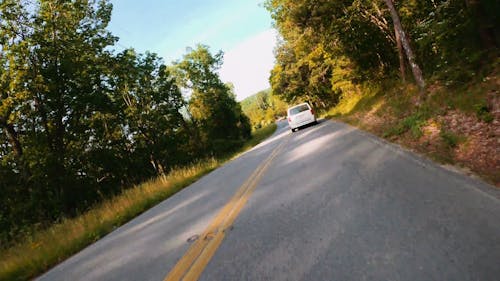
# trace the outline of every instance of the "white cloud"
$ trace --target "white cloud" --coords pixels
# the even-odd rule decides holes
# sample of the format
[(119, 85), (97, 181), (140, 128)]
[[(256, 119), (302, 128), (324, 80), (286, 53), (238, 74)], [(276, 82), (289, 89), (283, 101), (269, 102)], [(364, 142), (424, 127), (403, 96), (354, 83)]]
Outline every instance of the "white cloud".
[(276, 45), (276, 31), (273, 29), (269, 29), (245, 40), (232, 49), (225, 53), (224, 58), (224, 63), (219, 71), (222, 81), (226, 82), (230, 82), (234, 84), (237, 100), (241, 100), (261, 90), (269, 88), (269, 83), (268, 79), (275, 60), (273, 53), (274, 46)]

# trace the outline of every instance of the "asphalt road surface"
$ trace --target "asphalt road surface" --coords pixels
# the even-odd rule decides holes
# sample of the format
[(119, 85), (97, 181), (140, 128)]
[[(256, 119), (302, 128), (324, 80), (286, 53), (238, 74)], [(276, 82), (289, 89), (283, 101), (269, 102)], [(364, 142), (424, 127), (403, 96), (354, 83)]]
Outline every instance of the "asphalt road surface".
[[(396, 146), (342, 123), (323, 121), (292, 134), (284, 121), (279, 124), (277, 132), (262, 144), (204, 177), (39, 277), (40, 280), (163, 280), (186, 259), (203, 259), (198, 270), (202, 280), (500, 280), (500, 190), (479, 181), (443, 168)], [(222, 220), (217, 219), (222, 212), (227, 214)], [(211, 228), (213, 236), (206, 235)]]

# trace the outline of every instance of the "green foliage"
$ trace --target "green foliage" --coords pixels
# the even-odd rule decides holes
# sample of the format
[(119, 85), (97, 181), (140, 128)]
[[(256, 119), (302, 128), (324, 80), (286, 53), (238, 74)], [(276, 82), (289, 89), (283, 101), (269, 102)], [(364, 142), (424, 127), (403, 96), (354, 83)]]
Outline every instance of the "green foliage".
[[(111, 17), (112, 4), (105, 0), (81, 0), (67, 1), (29, 0), (23, 1), (5, 0), (0, 3), (0, 188), (5, 195), (0, 198), (0, 242), (3, 248), (22, 236), (27, 236), (35, 229), (42, 229), (55, 222), (81, 213), (101, 201), (119, 193), (125, 188), (169, 171), (174, 167), (189, 165), (198, 159), (232, 150), (237, 150), (250, 135), (251, 128), (248, 120), (235, 100), (231, 88), (221, 82), (216, 71), (222, 62), (222, 52), (212, 56), (204, 45), (186, 55), (183, 62), (174, 67), (167, 67), (155, 53), (138, 54), (131, 49), (118, 53), (112, 51), (117, 39), (106, 29)], [(180, 91), (184, 88), (192, 91), (191, 99), (187, 102)]]
[(475, 107), (476, 116), (481, 120), (488, 123), (492, 122), (494, 120), (494, 116), (492, 115), (490, 111), (490, 107), (485, 103), (484, 102), (482, 103), (475, 104), (474, 109)]
[(398, 123), (383, 134), (383, 137), (387, 137), (398, 136), (409, 131), (414, 138), (418, 138), (422, 136), (422, 132), (421, 129), (426, 123), (429, 115), (425, 112), (420, 111), (407, 117), (403, 119)]
[(258, 129), (269, 124), (274, 123), (276, 119), (281, 117), (286, 116), (287, 104), (281, 100), (278, 96), (274, 95), (273, 94), (270, 89), (261, 91), (247, 98), (240, 102), (242, 109), (246, 116), (248, 116), (252, 125), (254, 129)]
[(389, 13), (382, 14), (379, 1), (314, 1), (268, 0), (265, 7), (270, 11), (276, 26), (284, 39), (276, 50), (276, 56), (277, 62), (271, 74), (271, 84), (274, 92), (281, 96), (286, 102), (309, 101), (317, 107), (324, 108), (337, 104), (342, 94), (349, 94), (355, 90), (352, 84), (372, 78), (382, 77), (394, 69), (397, 62), (396, 54), (393, 49), (393, 36), (388, 24)]
[[(264, 5), (269, 11), (282, 38), (276, 51), (276, 64), (272, 71), (270, 80), (273, 92), (288, 102), (303, 101), (310, 101), (317, 107), (328, 107), (337, 104), (343, 95), (352, 95), (358, 86), (368, 81), (373, 84), (379, 83), (389, 77), (394, 77), (399, 70), (398, 52), (392, 19), (384, 1), (378, 0), (374, 1), (360, 0), (341, 1), (323, 0), (316, 1), (304, 0), (267, 0)], [(472, 1), (455, 0), (445, 1), (411, 1), (396, 1), (398, 13), (419, 65), (423, 65), (424, 75), (436, 77), (447, 85), (461, 85), (474, 78), (489, 57), (494, 58), (498, 57), (499, 36), (498, 13), (492, 12), (500, 10), (500, 2), (492, 0)]]
[(199, 130), (201, 134), (201, 140), (204, 145), (206, 150), (216, 153), (224, 151), (226, 146), (233, 143), (235, 147), (240, 143), (250, 137), (250, 126), (248, 118), (244, 115), (239, 104), (235, 101), (235, 95), (232, 91), (232, 87), (223, 83), (218, 76), (217, 71), (222, 64), (222, 60), (223, 56), (222, 52), (212, 55), (207, 46), (199, 45), (194, 49), (188, 49), (188, 53), (184, 55), (183, 60), (175, 64), (173, 71), (176, 75), (179, 82), (185, 88), (190, 91), (189, 110), (193, 123)]
[(143, 56), (135, 54), (134, 50), (127, 50), (117, 55), (117, 66), (115, 72), (114, 82), (116, 91), (114, 93), (119, 104), (122, 123), (126, 126), (132, 142), (137, 146), (133, 152), (137, 158), (144, 157), (150, 161), (153, 168), (157, 174), (162, 174), (172, 166), (179, 163), (175, 160), (182, 153), (177, 146), (180, 130), (185, 123), (180, 111), (185, 104), (179, 89), (166, 67), (155, 54), (147, 53)]
[[(109, 178), (106, 173), (95, 173), (90, 169), (98, 170), (102, 166), (113, 167), (107, 158), (86, 159), (84, 155), (99, 151), (112, 155), (122, 148), (117, 144), (112, 148), (92, 144), (100, 141), (105, 128), (114, 131), (112, 126), (89, 126), (95, 119), (100, 118), (100, 124), (107, 124), (106, 116), (112, 116), (113, 107), (109, 96), (110, 88), (105, 78), (111, 73), (108, 66), (112, 61), (112, 56), (106, 49), (117, 40), (105, 30), (110, 19), (111, 5), (103, 1), (80, 1), (64, 2), (42, 1), (35, 3), (31, 1), (4, 1), (0, 6), (0, 36), (2, 43), (1, 79), (0, 122), (3, 149), (1, 170), (11, 173), (12, 180), (0, 180), (3, 189), (10, 198), (2, 198), (2, 220), (0, 224), (2, 230), (12, 230), (8, 233), (3, 231), (1, 239), (16, 232), (15, 228), (35, 222), (53, 220), (64, 215), (73, 215), (98, 197), (96, 185), (99, 178)], [(109, 194), (119, 190), (116, 179), (111, 186), (103, 185), (102, 193)]]
[(400, 8), (402, 15), (406, 20), (406, 25), (410, 32), (410, 36), (414, 38), (418, 57), (425, 58), (422, 62), (425, 71), (428, 75), (437, 74), (444, 80), (452, 83), (459, 82), (463, 83), (470, 80), (490, 50), (482, 41), (484, 36), (491, 36), (498, 46), (498, 34), (485, 35), (498, 28), (498, 13), (492, 12), (500, 9), (500, 5), (498, 1), (491, 0), (475, 1), (451, 0), (431, 3), (424, 1), (409, 1)]
[(462, 138), (451, 131), (443, 130), (440, 132), (440, 136), (444, 143), (450, 148), (455, 148), (462, 140)]

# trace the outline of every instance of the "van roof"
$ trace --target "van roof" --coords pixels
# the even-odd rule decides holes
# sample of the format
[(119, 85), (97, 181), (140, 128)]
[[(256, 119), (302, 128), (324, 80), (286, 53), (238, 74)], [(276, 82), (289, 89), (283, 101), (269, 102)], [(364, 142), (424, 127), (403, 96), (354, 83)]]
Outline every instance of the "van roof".
[(289, 107), (288, 110), (290, 110), (290, 109), (304, 105), (309, 105), (307, 106), (312, 107), (308, 104), (310, 103), (305, 102), (300, 104), (299, 104)]

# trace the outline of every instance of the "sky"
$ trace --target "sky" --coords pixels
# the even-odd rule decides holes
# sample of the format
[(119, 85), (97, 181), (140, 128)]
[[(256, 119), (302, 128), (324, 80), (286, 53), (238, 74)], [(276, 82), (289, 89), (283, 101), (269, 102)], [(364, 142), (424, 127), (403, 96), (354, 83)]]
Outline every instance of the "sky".
[(173, 61), (182, 59), (187, 47), (193, 47), (199, 43), (208, 45), (213, 55), (221, 49), (224, 53), (224, 63), (219, 72), (222, 81), (234, 83), (237, 100), (242, 99), (259, 91), (269, 88), (269, 73), (274, 64), (273, 50), (276, 43), (276, 33), (271, 24), (271, 17), (262, 5), (262, 0), (143, 0), (112, 0), (113, 10), (111, 21), (108, 28), (114, 35), (119, 37), (118, 48), (132, 48), (141, 53), (148, 51), (159, 54), (169, 64)]

